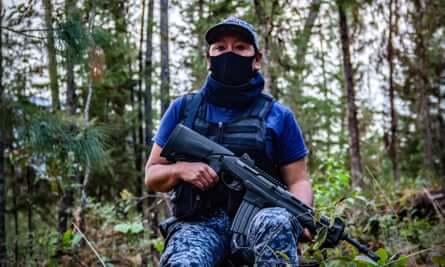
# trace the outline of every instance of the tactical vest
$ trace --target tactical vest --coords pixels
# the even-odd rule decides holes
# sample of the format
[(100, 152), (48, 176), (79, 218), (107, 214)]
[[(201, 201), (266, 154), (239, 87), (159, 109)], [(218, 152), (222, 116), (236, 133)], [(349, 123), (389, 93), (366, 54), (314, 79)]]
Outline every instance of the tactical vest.
[[(274, 99), (262, 93), (253, 103), (240, 114), (228, 122), (222, 122), (214, 123), (206, 120), (206, 112), (209, 104), (206, 102), (202, 93), (195, 93), (186, 95), (180, 110), (180, 120), (183, 124), (234, 152), (238, 156), (242, 156), (245, 152), (255, 161), (255, 165), (283, 182), (278, 165), (274, 164), (271, 159), (267, 156), (266, 147), (266, 142), (267, 138), (272, 138), (271, 132), (268, 134), (266, 124), (266, 118), (272, 107)], [(183, 185), (176, 188), (176, 201), (173, 201), (174, 207), (174, 211), (176, 217), (188, 217), (211, 211), (217, 208), (225, 209), (233, 217), (241, 201), (244, 192), (234, 192), (226, 188), (220, 185), (202, 193), (188, 185)]]

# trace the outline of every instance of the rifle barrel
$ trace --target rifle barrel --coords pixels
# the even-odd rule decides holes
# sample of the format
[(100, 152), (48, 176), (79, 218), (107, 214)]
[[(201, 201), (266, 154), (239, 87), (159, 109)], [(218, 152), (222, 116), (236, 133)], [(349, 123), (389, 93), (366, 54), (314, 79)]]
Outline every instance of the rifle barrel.
[(343, 238), (343, 239), (351, 244), (356, 247), (359, 251), (360, 252), (364, 254), (376, 262), (377, 262), (380, 260), (379, 256), (374, 253), (369, 249), (365, 246), (360, 243), (356, 240), (346, 235)]

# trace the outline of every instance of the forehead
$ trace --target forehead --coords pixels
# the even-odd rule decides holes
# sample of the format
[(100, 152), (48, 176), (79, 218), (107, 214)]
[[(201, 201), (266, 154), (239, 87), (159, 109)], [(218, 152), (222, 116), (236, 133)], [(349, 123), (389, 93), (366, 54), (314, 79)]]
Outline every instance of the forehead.
[(245, 35), (239, 32), (235, 31), (223, 31), (219, 33), (215, 40), (215, 42), (228, 41), (228, 40), (239, 41), (247, 43), (253, 45)]

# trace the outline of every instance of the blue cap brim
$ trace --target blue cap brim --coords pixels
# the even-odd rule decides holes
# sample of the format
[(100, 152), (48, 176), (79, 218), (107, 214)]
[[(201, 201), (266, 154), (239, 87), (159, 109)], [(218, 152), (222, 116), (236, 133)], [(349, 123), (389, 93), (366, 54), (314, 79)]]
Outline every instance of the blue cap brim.
[(210, 45), (216, 41), (221, 35), (221, 33), (226, 32), (235, 32), (240, 34), (243, 36), (245, 36), (248, 41), (254, 46), (257, 51), (259, 49), (258, 48), (255, 42), (255, 38), (253, 34), (248, 30), (241, 26), (237, 24), (231, 24), (227, 23), (225, 24), (218, 24), (210, 28), (205, 35), (205, 38), (208, 44)]

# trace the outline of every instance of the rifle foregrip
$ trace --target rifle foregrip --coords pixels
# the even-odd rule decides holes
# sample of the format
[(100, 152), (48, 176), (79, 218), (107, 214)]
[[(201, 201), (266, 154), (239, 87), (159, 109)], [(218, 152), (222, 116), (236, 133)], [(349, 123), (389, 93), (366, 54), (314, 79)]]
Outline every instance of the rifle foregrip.
[(243, 200), (236, 214), (233, 222), (231, 227), (231, 231), (234, 233), (242, 234), (243, 235), (247, 235), (248, 227), (254, 216), (260, 211), (260, 207), (257, 206), (249, 202), (250, 201)]

